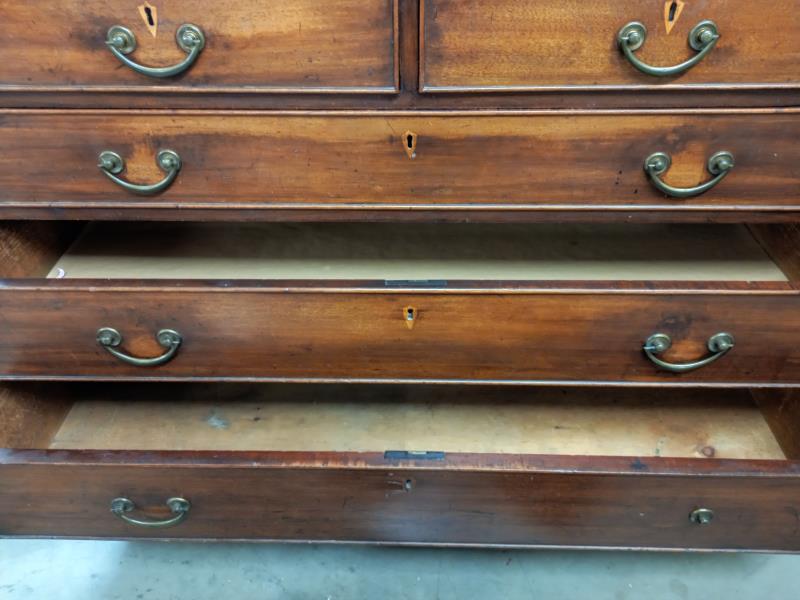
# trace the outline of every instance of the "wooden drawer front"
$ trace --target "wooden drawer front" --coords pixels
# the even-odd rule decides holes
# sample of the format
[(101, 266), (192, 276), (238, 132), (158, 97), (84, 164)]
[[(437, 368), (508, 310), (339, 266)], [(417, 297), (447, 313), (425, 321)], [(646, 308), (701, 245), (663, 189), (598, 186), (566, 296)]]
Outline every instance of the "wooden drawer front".
[[(797, 88), (800, 78), (796, 65), (800, 59), (800, 16), (796, 0), (779, 0), (765, 4), (736, 0), (718, 0), (714, 2), (677, 2), (674, 21), (669, 22), (670, 1), (600, 0), (590, 3), (580, 0), (494, 0), (488, 3), (477, 0), (422, 0), (420, 87), (427, 92), (467, 91), (624, 89), (707, 88), (723, 84), (733, 89), (762, 88)], [(624, 56), (617, 45), (618, 30), (633, 20), (646, 26), (646, 40), (634, 55), (646, 63), (659, 67), (676, 65), (698, 54), (688, 44), (689, 32), (703, 20), (712, 20), (718, 27), (721, 39), (699, 63), (679, 76), (657, 77), (639, 72)]]
[[(800, 206), (800, 147), (794, 142), (800, 133), (800, 119), (795, 111), (773, 114), (521, 114), (498, 116), (303, 116), (192, 114), (35, 114), (24, 112), (8, 112), (0, 121), (0, 145), (15, 149), (0, 156), (0, 211), (24, 207), (48, 209), (73, 207), (133, 210), (180, 208), (338, 209), (419, 207), (436, 209), (625, 210), (797, 210)], [(645, 158), (656, 152), (667, 152), (673, 165), (660, 177), (672, 186), (691, 187), (712, 179), (707, 167), (708, 158), (722, 150), (734, 154), (735, 165), (726, 178), (704, 194), (686, 199), (668, 197), (656, 188), (643, 169)], [(97, 166), (100, 153), (113, 150), (125, 161), (127, 170), (118, 177), (140, 185), (163, 181), (166, 172), (156, 165), (156, 155), (165, 148), (177, 152), (183, 167), (167, 190), (147, 197), (131, 193), (105, 177)], [(416, 136), (414, 159), (406, 152), (409, 134)]]
[[(67, 0), (53, 3), (41, 0), (28, 2), (4, 2), (0, 10), (5, 33), (0, 40), (0, 91), (75, 91), (218, 92), (343, 92), (394, 93), (398, 87), (396, 0), (337, 0), (331, 3), (314, 0), (286, 0), (279, 2), (260, 2), (256, 0), (158, 0), (149, 4), (116, 0)], [(186, 23), (196, 25), (205, 36), (205, 45), (193, 64), (180, 75), (161, 78), (140, 74), (120, 62), (105, 45), (109, 28), (118, 24), (134, 32), (136, 49), (126, 57), (140, 64), (153, 67), (174, 66), (188, 57), (176, 44), (177, 28)], [(139, 4), (150, 7), (155, 27), (151, 27)]]
[[(289, 286), (237, 288), (223, 281), (210, 286), (162, 287), (155, 283), (144, 286), (57, 284), (42, 289), (7, 288), (0, 290), (0, 311), (4, 322), (0, 345), (0, 373), (5, 377), (126, 378), (130, 379), (251, 378), (259, 379), (404, 380), (657, 382), (667, 384), (703, 382), (779, 384), (800, 382), (800, 353), (796, 333), (800, 327), (800, 301), (794, 293), (646, 293), (617, 293), (569, 292), (507, 293), (502, 290), (427, 292), (332, 289), (306, 290)], [(734, 335), (736, 346), (730, 353), (706, 367), (678, 375), (659, 370), (643, 355), (643, 341), (657, 331), (672, 336), (673, 348), (662, 357), (677, 364), (706, 357), (708, 337), (723, 331)], [(160, 329), (174, 329), (184, 337), (177, 356), (160, 367), (130, 367), (108, 353), (95, 339), (98, 328), (115, 327), (125, 339), (120, 348), (134, 356), (151, 357), (165, 353), (154, 337)], [(414, 327), (407, 325), (408, 308), (414, 309)]]
[[(263, 468), (251, 460), (248, 466), (210, 465), (199, 456), (170, 466), (163, 463), (172, 453), (162, 454), (155, 464), (135, 464), (138, 454), (107, 453), (80, 459), (93, 464), (63, 464), (80, 453), (59, 453), (47, 457), (62, 464), (0, 464), (0, 535), (306, 540), (449, 544), (661, 548), (800, 550), (800, 538), (796, 525), (798, 486), (796, 476), (696, 476), (574, 473), (495, 472), (423, 471), (402, 468), (330, 469)], [(144, 510), (136, 516), (165, 517), (164, 501), (171, 496), (184, 496), (192, 505), (186, 521), (172, 528), (148, 530), (125, 524), (108, 511), (112, 498), (128, 497)], [(703, 527), (689, 522), (689, 513), (699, 507), (713, 507), (715, 520)], [(109, 464), (116, 454), (124, 464)]]

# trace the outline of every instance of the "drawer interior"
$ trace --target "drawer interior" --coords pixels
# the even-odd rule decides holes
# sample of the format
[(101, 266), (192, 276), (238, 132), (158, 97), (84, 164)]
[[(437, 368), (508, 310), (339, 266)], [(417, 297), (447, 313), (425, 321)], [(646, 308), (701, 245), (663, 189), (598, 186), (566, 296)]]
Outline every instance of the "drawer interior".
[(784, 460), (798, 458), (799, 412), (794, 398), (755, 397), (747, 390), (690, 390), (521, 387), (500, 389), (480, 386), (229, 384), (111, 384), (5, 385), (0, 396), (0, 443), (5, 447), (69, 450), (311, 452), (369, 453), (408, 452), (509, 455), (615, 456), (670, 458)]
[(539, 280), (730, 281), (787, 281), (787, 277), (744, 225), (646, 224), (373, 224), (312, 223), (302, 224), (137, 223), (93, 223), (84, 228), (67, 247), (49, 257), (47, 277), (73, 279), (241, 279), (260, 280), (300, 279), (319, 280), (476, 280), (535, 281)]

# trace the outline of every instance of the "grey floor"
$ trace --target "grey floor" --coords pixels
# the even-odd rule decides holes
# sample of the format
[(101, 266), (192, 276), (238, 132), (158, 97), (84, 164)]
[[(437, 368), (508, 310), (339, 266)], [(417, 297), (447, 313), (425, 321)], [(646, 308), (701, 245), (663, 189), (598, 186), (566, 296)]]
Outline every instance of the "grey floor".
[(85, 600), (105, 599), (138, 600), (235, 600), (266, 599), (373, 600), (408, 599), (509, 600), (543, 598), (551, 600), (584, 598), (622, 600), (630, 599), (777, 600), (800, 598), (800, 556), (728, 554), (655, 554), (610, 552), (496, 551), (389, 548), (355, 546), (209, 544), (24, 540), (0, 540), (0, 599)]

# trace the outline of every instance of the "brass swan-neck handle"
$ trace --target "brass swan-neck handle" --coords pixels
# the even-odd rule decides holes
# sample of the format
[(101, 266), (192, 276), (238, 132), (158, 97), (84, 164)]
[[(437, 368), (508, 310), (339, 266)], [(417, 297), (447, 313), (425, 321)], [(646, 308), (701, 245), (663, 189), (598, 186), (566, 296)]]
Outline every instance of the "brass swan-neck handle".
[(117, 176), (125, 169), (125, 163), (123, 158), (114, 151), (102, 151), (98, 158), (98, 166), (103, 174), (119, 186), (132, 193), (144, 196), (151, 196), (165, 191), (175, 180), (182, 166), (182, 161), (179, 155), (173, 150), (163, 150), (158, 153), (156, 160), (159, 168), (167, 174), (162, 180), (154, 184), (133, 184)]
[(107, 31), (106, 45), (118, 60), (139, 74), (155, 78), (168, 78), (181, 74), (187, 70), (194, 64), (205, 45), (205, 36), (200, 28), (191, 24), (183, 24), (176, 31), (176, 43), (187, 55), (180, 63), (165, 67), (151, 67), (139, 64), (126, 56), (136, 49), (137, 43), (134, 33), (129, 29), (120, 25), (113, 26)]
[(161, 346), (165, 348), (166, 352), (159, 356), (151, 358), (140, 358), (129, 355), (117, 349), (122, 343), (122, 335), (115, 329), (108, 327), (103, 327), (97, 331), (96, 336), (97, 342), (111, 354), (123, 362), (138, 367), (153, 367), (167, 363), (175, 357), (182, 343), (182, 337), (178, 332), (168, 329), (160, 330), (156, 335), (156, 339)]
[(620, 29), (617, 35), (617, 42), (620, 49), (628, 61), (641, 72), (651, 76), (662, 77), (676, 76), (690, 69), (702, 61), (711, 51), (719, 40), (720, 36), (717, 26), (713, 21), (705, 20), (697, 24), (689, 33), (688, 42), (691, 48), (698, 52), (695, 56), (679, 64), (667, 67), (659, 67), (647, 64), (636, 57), (635, 51), (643, 45), (647, 36), (646, 27), (641, 22), (635, 21), (628, 23)]
[(671, 157), (666, 152), (657, 152), (647, 157), (644, 162), (644, 169), (654, 186), (666, 195), (676, 198), (688, 198), (702, 194), (713, 188), (725, 178), (735, 165), (733, 154), (726, 151), (721, 151), (712, 155), (707, 162), (707, 170), (715, 177), (704, 183), (690, 188), (680, 188), (672, 186), (663, 181), (660, 176), (666, 172), (671, 165)]
[(704, 358), (692, 362), (676, 364), (665, 361), (657, 356), (667, 351), (672, 346), (672, 340), (667, 334), (657, 333), (650, 336), (644, 344), (643, 349), (648, 359), (662, 369), (675, 373), (685, 373), (703, 367), (714, 362), (722, 357), (734, 348), (735, 342), (731, 334), (721, 332), (710, 337), (707, 342), (707, 346), (711, 354)]

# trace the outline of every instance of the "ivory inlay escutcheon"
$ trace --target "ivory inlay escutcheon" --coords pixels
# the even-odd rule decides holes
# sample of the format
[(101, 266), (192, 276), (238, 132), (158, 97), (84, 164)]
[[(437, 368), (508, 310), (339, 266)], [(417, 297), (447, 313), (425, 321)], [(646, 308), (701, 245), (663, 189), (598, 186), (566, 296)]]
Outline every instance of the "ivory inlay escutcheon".
[(138, 6), (138, 10), (148, 30), (155, 39), (157, 37), (158, 21), (158, 16), (157, 7), (145, 1), (142, 5)]
[(666, 0), (664, 7), (664, 16), (666, 33), (669, 35), (677, 22), (686, 3), (680, 0)]
[(418, 137), (416, 133), (410, 131), (406, 131), (403, 135), (403, 139), (402, 140), (404, 149), (407, 155), (411, 159), (415, 159), (416, 157), (417, 139)]

